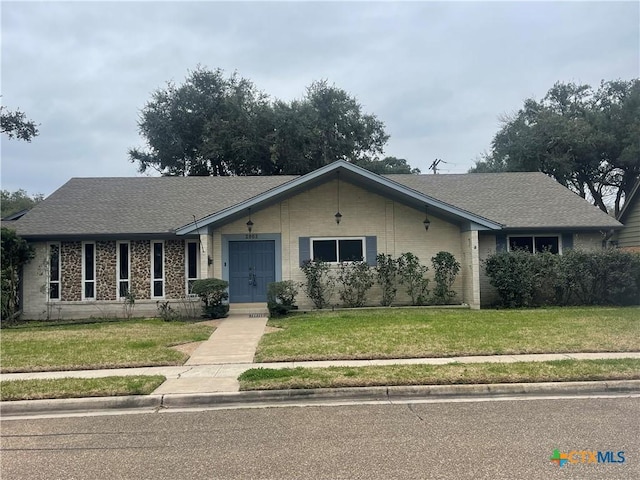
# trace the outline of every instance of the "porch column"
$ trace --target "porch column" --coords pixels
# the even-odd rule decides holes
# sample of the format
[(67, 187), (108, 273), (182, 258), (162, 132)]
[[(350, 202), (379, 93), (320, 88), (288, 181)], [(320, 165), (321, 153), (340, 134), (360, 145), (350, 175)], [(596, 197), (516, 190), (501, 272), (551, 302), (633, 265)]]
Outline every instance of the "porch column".
[(478, 231), (466, 231), (461, 234), (463, 258), (461, 263), (463, 279), (463, 301), (468, 304), (473, 309), (480, 309), (480, 271), (479, 248), (479, 242)]
[(211, 242), (209, 234), (200, 234), (199, 238), (200, 242), (200, 266), (199, 270), (201, 279), (208, 278), (212, 277), (211, 272), (211, 267), (208, 262), (208, 261), (212, 254), (210, 242)]

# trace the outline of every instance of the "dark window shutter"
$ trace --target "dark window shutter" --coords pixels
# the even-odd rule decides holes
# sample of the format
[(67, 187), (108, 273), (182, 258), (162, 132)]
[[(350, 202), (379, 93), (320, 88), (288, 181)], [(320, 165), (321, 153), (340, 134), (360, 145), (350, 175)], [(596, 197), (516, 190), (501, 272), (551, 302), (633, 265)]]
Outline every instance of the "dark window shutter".
[(496, 252), (503, 252), (507, 251), (507, 236), (503, 234), (497, 234), (496, 237)]
[(371, 266), (377, 266), (377, 236), (366, 236), (366, 252), (367, 264)]
[(573, 234), (571, 233), (563, 233), (562, 236), (562, 250), (568, 250), (573, 249)]
[(311, 259), (310, 241), (310, 237), (299, 237), (299, 261), (300, 267), (306, 261)]

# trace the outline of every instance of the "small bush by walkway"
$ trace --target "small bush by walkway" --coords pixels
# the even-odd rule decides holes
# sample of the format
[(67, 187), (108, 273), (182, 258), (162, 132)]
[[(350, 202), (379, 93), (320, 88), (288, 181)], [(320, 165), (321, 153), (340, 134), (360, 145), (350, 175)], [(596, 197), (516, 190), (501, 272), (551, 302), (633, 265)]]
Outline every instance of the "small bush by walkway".
[(106, 322), (87, 324), (24, 326), (3, 329), (0, 339), (0, 351), (2, 358), (2, 372), (52, 371), (109, 368), (168, 365), (182, 365), (189, 356), (169, 347), (180, 344), (206, 340), (214, 330), (212, 326), (182, 322), (166, 322), (156, 319), (141, 320)]
[(640, 359), (623, 359), (621, 360), (569, 360), (538, 362), (458, 364), (438, 365), (403, 365), (360, 367), (295, 368), (291, 369), (265, 369), (257, 368), (246, 371), (239, 378), (241, 390), (297, 389), (407, 385), (435, 385), (540, 382), (614, 380), (625, 380), (640, 379)]
[(269, 320), (268, 325), (282, 330), (264, 335), (256, 352), (256, 361), (263, 362), (279, 361), (434, 357), (507, 354), (540, 353), (640, 351), (640, 308), (595, 308), (561, 308), (518, 310), (398, 309), (344, 310), (332, 312), (316, 312), (297, 315), (289, 318)]

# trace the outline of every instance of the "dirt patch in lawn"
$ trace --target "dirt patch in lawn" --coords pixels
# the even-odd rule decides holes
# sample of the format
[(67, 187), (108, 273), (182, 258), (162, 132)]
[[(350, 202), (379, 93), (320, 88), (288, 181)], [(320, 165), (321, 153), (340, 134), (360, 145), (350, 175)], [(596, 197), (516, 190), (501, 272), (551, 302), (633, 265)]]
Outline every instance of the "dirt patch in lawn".
[(203, 342), (199, 342), (193, 342), (177, 345), (170, 347), (171, 348), (182, 353), (187, 355), (190, 357), (194, 352)]
[[(194, 352), (204, 341), (200, 341), (198, 342), (193, 342), (176, 345), (171, 347), (171, 348), (189, 356), (190, 357)], [(223, 319), (215, 319), (213, 320), (208, 320), (197, 323), (199, 324), (206, 325), (218, 328), (222, 320)]]
[(283, 330), (283, 328), (269, 326), (265, 326), (264, 332), (265, 334), (278, 332)]

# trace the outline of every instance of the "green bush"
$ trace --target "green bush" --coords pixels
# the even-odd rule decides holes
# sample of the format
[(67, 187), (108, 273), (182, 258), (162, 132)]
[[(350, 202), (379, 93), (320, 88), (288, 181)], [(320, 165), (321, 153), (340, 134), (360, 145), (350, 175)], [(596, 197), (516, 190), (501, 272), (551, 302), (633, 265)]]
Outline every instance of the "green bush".
[(431, 260), (435, 273), (434, 278), (436, 285), (433, 291), (433, 302), (436, 304), (449, 304), (457, 294), (451, 288), (460, 270), (460, 263), (456, 261), (455, 256), (449, 252), (443, 251), (439, 251)]
[(407, 285), (407, 292), (411, 299), (412, 305), (422, 305), (426, 304), (429, 292), (428, 288), (429, 280), (425, 276), (428, 270), (427, 266), (420, 264), (419, 258), (412, 253), (408, 252), (401, 255), (398, 259), (398, 271), (401, 283)]
[(321, 309), (329, 306), (335, 285), (335, 279), (331, 276), (329, 264), (321, 260), (315, 261), (308, 260), (302, 263), (301, 268), (307, 280), (303, 285), (306, 294), (311, 300), (316, 308)]
[(1, 239), (0, 258), (1, 271), (0, 278), (1, 287), (0, 298), (1, 309), (0, 316), (2, 320), (2, 325), (10, 324), (19, 313), (21, 307), (19, 302), (20, 274), (22, 267), (30, 261), (34, 256), (34, 248), (12, 230), (2, 226), (0, 235)]
[(345, 306), (352, 308), (360, 307), (364, 306), (367, 292), (373, 285), (374, 281), (374, 275), (369, 265), (364, 261), (356, 261), (340, 264), (338, 275), (338, 281), (340, 285), (339, 292), (339, 296)]
[(203, 316), (207, 318), (222, 318), (227, 316), (229, 308), (228, 304), (223, 304), (223, 301), (228, 299), (228, 291), (227, 293), (228, 282), (220, 279), (212, 278), (207, 279), (202, 279), (194, 281), (192, 288), (192, 293), (197, 294), (203, 300)]
[(297, 296), (298, 292), (295, 282), (288, 280), (287, 281), (273, 282), (268, 284), (267, 289), (267, 293), (268, 307), (270, 315), (274, 317), (286, 315), (291, 310), (295, 307), (295, 297)]
[(380, 304), (384, 306), (390, 306), (395, 299), (397, 292), (398, 261), (387, 254), (377, 254), (377, 263), (375, 269), (377, 283), (381, 286), (381, 297)]
[(516, 307), (546, 305), (635, 305), (640, 304), (640, 254), (614, 249), (606, 249), (597, 251), (568, 250), (562, 255), (555, 255), (549, 252), (532, 254), (525, 251), (503, 252), (494, 254), (484, 261), (486, 272), (499, 294), (501, 304), (508, 307)]
[(506, 307), (522, 307), (531, 305), (533, 297), (534, 285), (534, 269), (533, 267), (534, 255), (524, 250), (517, 250), (510, 252), (499, 252), (492, 255), (484, 261), (486, 273), (490, 279), (490, 283), (496, 288), (500, 298), (501, 304)]

